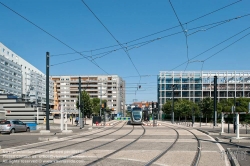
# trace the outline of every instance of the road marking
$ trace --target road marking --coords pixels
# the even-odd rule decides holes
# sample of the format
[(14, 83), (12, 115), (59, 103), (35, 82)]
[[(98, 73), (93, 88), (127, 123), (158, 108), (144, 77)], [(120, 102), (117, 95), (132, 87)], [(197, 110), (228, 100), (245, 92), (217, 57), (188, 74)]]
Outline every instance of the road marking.
[[(214, 138), (209, 135), (207, 135), (211, 140), (216, 142), (216, 144), (220, 150), (221, 152), (225, 151), (223, 147), (222, 148), (221, 144), (218, 143)], [(225, 164), (226, 166), (230, 166), (227, 155), (226, 154), (225, 152), (224, 154), (224, 158)]]

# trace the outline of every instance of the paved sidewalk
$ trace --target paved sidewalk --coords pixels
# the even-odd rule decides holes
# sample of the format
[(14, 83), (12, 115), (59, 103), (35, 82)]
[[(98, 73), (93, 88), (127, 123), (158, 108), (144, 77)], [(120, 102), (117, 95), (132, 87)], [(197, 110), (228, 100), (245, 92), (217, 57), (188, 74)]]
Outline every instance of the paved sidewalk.
[[(249, 166), (250, 156), (250, 127), (247, 127), (247, 133), (249, 134), (246, 134), (246, 130), (245, 126), (240, 125), (240, 135), (241, 139), (235, 139), (236, 135), (233, 130), (233, 124), (229, 124), (229, 134), (228, 131), (228, 124), (224, 124), (224, 133), (221, 133), (221, 123), (218, 123), (218, 126), (214, 127), (212, 123), (194, 123), (193, 127), (191, 122), (186, 122), (188, 123), (182, 122), (180, 123), (176, 122), (175, 124), (180, 126), (181, 127), (187, 127), (191, 129), (193, 128), (204, 133), (211, 136), (212, 137), (219, 143), (220, 143), (225, 150), (224, 154), (225, 153), (226, 153), (232, 165), (237, 165), (237, 164), (245, 166)], [(167, 121), (167, 123), (172, 123), (169, 121)]]

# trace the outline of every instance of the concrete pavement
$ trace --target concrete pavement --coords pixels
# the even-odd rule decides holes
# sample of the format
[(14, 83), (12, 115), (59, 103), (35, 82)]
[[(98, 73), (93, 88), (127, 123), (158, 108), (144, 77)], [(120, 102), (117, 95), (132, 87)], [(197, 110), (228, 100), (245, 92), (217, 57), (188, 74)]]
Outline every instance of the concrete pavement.
[[(170, 150), (153, 163), (153, 165), (191, 165), (197, 152), (197, 142), (193, 134), (187, 130), (176, 125), (174, 127), (176, 131), (164, 125), (155, 127), (135, 125), (135, 126), (125, 124), (122, 122), (114, 127), (108, 126), (109, 129), (98, 133), (96, 129), (88, 132), (84, 132), (80, 135), (75, 135), (68, 137), (63, 137), (54, 141), (46, 141), (38, 143), (32, 145), (14, 146), (4, 149), (4, 151), (11, 151), (11, 153), (5, 154), (6, 163), (2, 163), (2, 165), (8, 165), (11, 163), (14, 165), (40, 165), (50, 161), (54, 161), (48, 165), (73, 165), (77, 164), (86, 165), (92, 163), (96, 160), (101, 160), (92, 165), (144, 165), (160, 154), (172, 145), (177, 136), (178, 131), (179, 137), (177, 141)], [(202, 154), (200, 160), (200, 165), (228, 165), (225, 158), (223, 158), (221, 149), (217, 146), (216, 142), (212, 141), (210, 137), (203, 133), (193, 129), (191, 129), (202, 141)], [(12, 157), (13, 160), (8, 160)], [(21, 158), (17, 156), (23, 156)]]
[(217, 142), (221, 144), (221, 145), (224, 149), (223, 153), (227, 154), (229, 160), (233, 165), (237, 165), (238, 162), (241, 165), (249, 165), (250, 157), (249, 153), (250, 147), (250, 127), (245, 128), (247, 127), (244, 125), (240, 125), (240, 135), (241, 139), (235, 139), (236, 135), (233, 130), (233, 124), (229, 124), (229, 134), (228, 131), (228, 124), (224, 124), (224, 133), (221, 133), (221, 123), (218, 123), (218, 126), (214, 127), (212, 123), (201, 123), (201, 127), (200, 128), (200, 123), (194, 123), (194, 124), (193, 128), (190, 122), (186, 123), (182, 122), (181, 124), (177, 122), (176, 125), (183, 126), (184, 126), (191, 129), (192, 128), (196, 129), (214, 138)]

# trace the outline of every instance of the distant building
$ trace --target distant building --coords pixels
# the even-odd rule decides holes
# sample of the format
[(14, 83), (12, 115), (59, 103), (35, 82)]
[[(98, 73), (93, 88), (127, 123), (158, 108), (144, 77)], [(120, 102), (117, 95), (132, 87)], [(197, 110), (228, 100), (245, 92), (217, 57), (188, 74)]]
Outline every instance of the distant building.
[(84, 75), (80, 76), (52, 76), (52, 80), (55, 82), (54, 87), (54, 109), (58, 109), (58, 105), (63, 105), (66, 110), (77, 110), (76, 103), (78, 99), (79, 93), (78, 86), (79, 88), (79, 77), (81, 77), (81, 90), (87, 92), (90, 96), (90, 98), (100, 98), (103, 100), (107, 100), (107, 107), (113, 110), (111, 114), (120, 114), (124, 113), (125, 109), (125, 82), (122, 78), (117, 75), (91, 75), (89, 76)]
[(232, 98), (237, 97), (235, 98), (245, 97), (250, 98), (250, 71), (201, 71), (203, 72), (197, 71), (185, 71), (187, 72), (175, 71), (169, 72), (165, 71), (161, 71), (158, 77), (158, 100), (160, 108), (167, 100), (171, 100), (173, 97), (173, 84), (174, 86), (174, 99), (186, 99), (191, 100), (195, 102), (199, 102), (204, 98), (209, 97), (213, 98), (214, 94), (214, 76), (217, 76), (217, 81), (218, 101), (225, 99)]
[[(38, 122), (39, 124), (44, 123), (44, 117), (46, 117), (46, 112), (41, 110), (41, 108), (39, 108), (31, 107), (32, 103), (22, 101), (22, 99), (18, 99), (16, 96), (5, 94), (0, 94), (0, 113), (4, 113), (4, 117), (2, 116), (1, 115), (0, 120), (6, 119), (9, 120), (14, 119), (18, 119), (24, 122)], [(49, 116), (49, 123), (53, 123), (53, 116)]]
[[(1, 68), (0, 73), (1, 74), (0, 79), (0, 90), (4, 93), (14, 94), (20, 98), (22, 98), (26, 101), (28, 101), (36, 103), (40, 105), (46, 101), (45, 89), (46, 87), (45, 81), (46, 75), (44, 74), (39, 70), (28, 62), (23, 59), (11, 50), (1, 43), (0, 44), (0, 64)], [(53, 104), (53, 82), (54, 81), (50, 80), (50, 104)]]
[[(144, 101), (140, 101), (142, 102), (135, 102), (131, 104), (126, 104), (126, 110), (130, 111), (131, 110), (135, 107), (139, 107), (143, 109), (144, 111), (144, 109), (148, 109), (152, 111), (152, 102)], [(156, 108), (156, 106), (157, 102), (153, 102), (154, 104), (154, 108)]]

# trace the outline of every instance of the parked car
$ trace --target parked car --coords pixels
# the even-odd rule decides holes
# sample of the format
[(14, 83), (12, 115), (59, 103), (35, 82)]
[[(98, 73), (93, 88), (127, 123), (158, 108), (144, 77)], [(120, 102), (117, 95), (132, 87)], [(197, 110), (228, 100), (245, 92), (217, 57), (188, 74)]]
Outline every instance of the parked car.
[(19, 120), (1, 120), (0, 123), (0, 132), (3, 133), (13, 133), (23, 131), (30, 132), (30, 130), (29, 126), (26, 126), (28, 125)]

